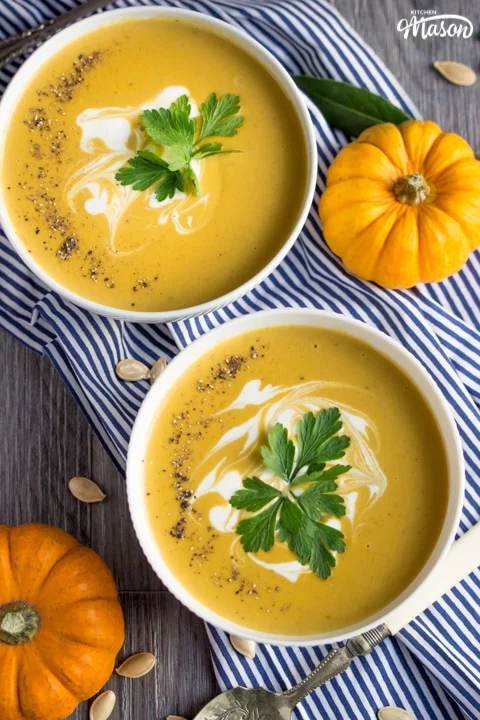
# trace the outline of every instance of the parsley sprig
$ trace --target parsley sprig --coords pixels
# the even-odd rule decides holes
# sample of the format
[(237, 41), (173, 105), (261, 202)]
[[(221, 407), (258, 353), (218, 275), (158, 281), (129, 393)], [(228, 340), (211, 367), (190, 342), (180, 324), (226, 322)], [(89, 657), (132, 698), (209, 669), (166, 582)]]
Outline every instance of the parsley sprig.
[[(173, 197), (176, 189), (200, 195), (200, 190), (198, 178), (191, 165), (193, 159), (202, 160), (213, 155), (240, 152), (235, 150), (224, 150), (221, 142), (203, 142), (206, 138), (219, 137), (230, 137), (236, 135), (243, 122), (243, 117), (238, 114), (240, 109), (239, 96), (227, 94), (218, 98), (215, 93), (211, 93), (200, 107), (201, 122), (200, 127), (196, 117), (190, 117), (191, 106), (186, 95), (181, 96), (167, 108), (151, 109), (143, 111), (141, 118), (143, 127), (150, 142), (158, 153), (145, 149), (138, 151), (136, 155), (128, 160), (128, 164), (116, 173), (115, 178), (123, 186), (132, 185), (134, 190), (145, 190), (155, 185), (155, 196), (159, 202)], [(161, 156), (164, 148), (168, 148), (168, 161)]]
[(350, 442), (349, 436), (337, 434), (343, 429), (339, 408), (331, 407), (314, 414), (309, 412), (303, 416), (297, 425), (297, 450), (285, 427), (279, 423), (275, 424), (267, 436), (268, 444), (261, 447), (264, 466), (288, 484), (284, 493), (256, 476), (243, 480), (243, 487), (232, 495), (230, 500), (231, 506), (255, 514), (240, 521), (236, 529), (246, 552), (253, 553), (271, 550), (276, 540), (287, 544), (302, 565), (307, 565), (322, 579), (327, 579), (336, 563), (333, 552), (343, 553), (345, 549), (344, 534), (338, 530), (324, 523), (324, 518), (331, 517), (341, 518), (346, 512), (344, 498), (336, 494), (338, 477), (351, 469), (350, 465), (334, 464), (327, 468), (325, 463), (342, 458)]

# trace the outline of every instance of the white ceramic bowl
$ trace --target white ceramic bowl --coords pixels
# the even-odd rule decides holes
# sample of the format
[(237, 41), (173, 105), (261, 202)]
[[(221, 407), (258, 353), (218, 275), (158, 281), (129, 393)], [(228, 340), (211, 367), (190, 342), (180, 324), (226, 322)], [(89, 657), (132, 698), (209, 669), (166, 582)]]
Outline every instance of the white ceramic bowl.
[[(458, 433), (450, 408), (435, 383), (420, 363), (398, 343), (379, 331), (363, 323), (334, 313), (301, 309), (291, 309), (255, 313), (227, 323), (207, 333), (184, 350), (171, 362), (149, 391), (138, 414), (130, 441), (127, 466), (127, 486), (129, 505), (135, 529), (144, 552), (157, 575), (180, 601), (196, 614), (208, 622), (228, 632), (261, 642), (279, 645), (300, 645), (307, 646), (340, 641), (374, 627), (416, 593), (433, 570), (443, 559), (454, 538), (463, 501), (464, 485), (464, 466), (462, 449)], [(435, 416), (444, 442), (448, 462), (449, 490), (448, 505), (442, 529), (435, 547), (425, 566), (407, 589), (388, 606), (360, 623), (333, 632), (296, 636), (263, 633), (232, 622), (217, 614), (214, 609), (203, 604), (184, 588), (170, 568), (164, 561), (148, 520), (144, 484), (144, 461), (153, 424), (158, 410), (171, 387), (197, 359), (225, 340), (259, 328), (283, 325), (299, 325), (333, 329), (341, 331), (361, 340), (387, 357), (402, 370), (419, 389)]]
[(65, 287), (52, 278), (37, 264), (20, 239), (8, 214), (3, 192), (0, 186), (0, 222), (10, 242), (25, 263), (47, 286), (73, 303), (88, 310), (114, 318), (143, 323), (165, 322), (209, 311), (226, 304), (246, 293), (270, 274), (286, 255), (298, 236), (306, 220), (314, 195), (317, 172), (317, 152), (313, 126), (306, 106), (295, 84), (283, 67), (264, 47), (237, 28), (204, 14), (173, 8), (149, 6), (114, 10), (94, 15), (71, 26), (55, 35), (30, 56), (11, 81), (0, 103), (0, 167), (2, 162), (4, 141), (11, 116), (19, 100), (40, 67), (66, 45), (100, 27), (111, 25), (126, 19), (177, 18), (194, 21), (198, 25), (223, 37), (233, 44), (240, 47), (255, 58), (274, 78), (292, 104), (297, 114), (303, 133), (307, 157), (307, 172), (304, 197), (295, 225), (286, 241), (271, 261), (247, 282), (227, 294), (196, 306), (170, 311), (138, 312), (116, 308), (91, 301)]

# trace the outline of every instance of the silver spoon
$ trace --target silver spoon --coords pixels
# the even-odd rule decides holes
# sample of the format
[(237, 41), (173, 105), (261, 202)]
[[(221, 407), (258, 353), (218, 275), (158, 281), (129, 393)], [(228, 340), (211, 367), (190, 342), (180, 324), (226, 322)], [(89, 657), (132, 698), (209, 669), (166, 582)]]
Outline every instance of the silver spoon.
[(391, 634), (386, 625), (381, 625), (376, 628), (351, 639), (343, 646), (333, 650), (329, 653), (311, 674), (299, 683), (285, 692), (275, 693), (262, 688), (248, 689), (240, 687), (227, 691), (210, 701), (196, 716), (194, 720), (289, 720), (296, 705), (305, 697), (323, 684), (348, 668), (353, 658), (369, 654), (377, 644)]
[(480, 523), (478, 523), (453, 544), (445, 560), (399, 610), (392, 612), (381, 625), (349, 640), (345, 645), (331, 651), (311, 674), (295, 686), (284, 692), (276, 693), (262, 688), (248, 689), (241, 687), (226, 691), (209, 702), (196, 716), (194, 720), (290, 720), (293, 708), (305, 697), (323, 684), (348, 668), (351, 662), (355, 657), (368, 655), (375, 647), (387, 637), (393, 635), (403, 628), (446, 592), (477, 568), (480, 563)]
[(24, 53), (33, 46), (44, 41), (61, 29), (105, 6), (111, 0), (87, 0), (79, 6), (73, 8), (65, 13), (42, 24), (35, 28), (29, 29), (19, 34), (0, 40), (0, 69), (8, 64), (13, 60)]

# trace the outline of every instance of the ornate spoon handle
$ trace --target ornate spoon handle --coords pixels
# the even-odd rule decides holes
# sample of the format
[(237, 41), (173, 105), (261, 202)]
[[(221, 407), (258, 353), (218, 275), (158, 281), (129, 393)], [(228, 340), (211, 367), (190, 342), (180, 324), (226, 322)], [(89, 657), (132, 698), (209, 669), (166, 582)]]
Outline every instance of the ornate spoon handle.
[(311, 674), (294, 687), (282, 694), (288, 701), (292, 709), (305, 697), (323, 684), (348, 668), (354, 657), (367, 655), (390, 634), (386, 625), (382, 624), (372, 630), (366, 632), (347, 641), (345, 645), (331, 651)]
[(47, 39), (59, 30), (108, 4), (109, 0), (85, 0), (87, 1), (75, 7), (63, 14), (36, 27), (25, 31), (19, 34), (0, 40), (0, 68), (3, 67), (34, 45)]

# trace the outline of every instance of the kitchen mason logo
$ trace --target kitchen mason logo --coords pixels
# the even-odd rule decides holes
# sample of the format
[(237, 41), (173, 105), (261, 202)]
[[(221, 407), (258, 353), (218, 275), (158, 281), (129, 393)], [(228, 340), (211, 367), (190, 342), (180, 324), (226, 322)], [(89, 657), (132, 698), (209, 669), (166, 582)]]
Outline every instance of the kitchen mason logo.
[(455, 37), (461, 39), (467, 39), (471, 37), (474, 31), (473, 24), (469, 18), (460, 15), (452, 14), (437, 14), (436, 9), (426, 10), (412, 10), (410, 18), (406, 18), (400, 19), (397, 25), (397, 31), (403, 34), (404, 39), (408, 39), (410, 35), (414, 37), (420, 36), (423, 40), (432, 37)]

